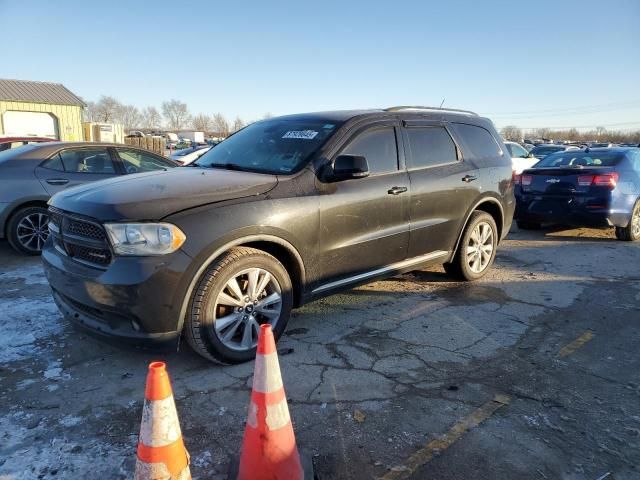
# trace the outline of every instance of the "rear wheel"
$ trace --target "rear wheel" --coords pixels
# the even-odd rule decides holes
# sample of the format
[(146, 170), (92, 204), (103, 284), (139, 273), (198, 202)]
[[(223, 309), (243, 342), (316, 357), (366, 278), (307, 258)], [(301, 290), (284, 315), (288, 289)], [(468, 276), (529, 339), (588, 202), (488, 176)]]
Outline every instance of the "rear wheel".
[(538, 230), (542, 227), (540, 223), (524, 221), (516, 221), (517, 225), (519, 229), (526, 230)]
[(494, 260), (498, 241), (498, 231), (493, 217), (484, 211), (476, 211), (471, 216), (464, 231), (457, 251), (452, 261), (444, 265), (445, 271), (451, 276), (457, 279), (469, 281), (478, 279), (485, 275)]
[(276, 341), (284, 330), (289, 319), (293, 303), (292, 288), (290, 278), (284, 266), (274, 257), (263, 251), (245, 247), (231, 249), (208, 268), (200, 280), (192, 299), (185, 326), (186, 339), (194, 350), (207, 359), (224, 363), (241, 363), (255, 358), (259, 326), (268, 323), (272, 325)]
[(43, 207), (27, 207), (17, 211), (9, 220), (7, 233), (9, 243), (16, 251), (32, 255), (39, 255), (49, 235), (48, 223), (49, 219), (48, 210)]
[(635, 205), (632, 214), (631, 219), (627, 227), (616, 227), (615, 229), (616, 239), (624, 241), (636, 241), (640, 240), (640, 200), (638, 200)]

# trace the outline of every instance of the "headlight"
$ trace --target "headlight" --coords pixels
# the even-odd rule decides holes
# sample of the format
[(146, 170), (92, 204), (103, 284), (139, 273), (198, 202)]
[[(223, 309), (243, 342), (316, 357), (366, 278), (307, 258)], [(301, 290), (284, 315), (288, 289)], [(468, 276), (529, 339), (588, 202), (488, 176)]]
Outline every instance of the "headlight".
[(115, 253), (119, 255), (145, 256), (152, 255), (161, 255), (171, 253), (180, 248), (186, 239), (184, 234), (177, 226), (167, 223), (112, 223), (104, 225), (107, 232)]

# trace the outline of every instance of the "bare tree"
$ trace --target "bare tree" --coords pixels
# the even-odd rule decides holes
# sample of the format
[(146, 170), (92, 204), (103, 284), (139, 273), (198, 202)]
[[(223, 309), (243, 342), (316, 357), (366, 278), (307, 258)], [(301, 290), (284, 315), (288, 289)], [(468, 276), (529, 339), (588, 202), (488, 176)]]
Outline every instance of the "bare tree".
[(237, 116), (234, 121), (232, 126), (231, 129), (232, 132), (235, 132), (245, 127), (245, 124), (243, 120), (238, 116)]
[(181, 102), (173, 98), (172, 100), (162, 103), (162, 111), (169, 128), (174, 130), (178, 130), (184, 127), (188, 123), (190, 116), (186, 103)]
[(220, 113), (216, 113), (213, 117), (213, 130), (219, 135), (226, 138), (229, 134), (230, 128), (229, 123), (224, 116)]
[(548, 128), (538, 128), (535, 130), (535, 134), (540, 138), (544, 139), (548, 139), (550, 138), (551, 130)]
[(162, 122), (162, 118), (160, 114), (154, 106), (150, 106), (143, 109), (141, 113), (142, 117), (142, 127), (149, 129), (156, 129), (160, 127)]
[(108, 123), (112, 123), (116, 120), (118, 111), (121, 106), (120, 102), (113, 97), (102, 95), (96, 105), (96, 121)]
[(117, 109), (116, 116), (117, 120), (124, 126), (125, 130), (130, 130), (136, 127), (140, 127), (142, 123), (142, 116), (138, 108), (132, 105), (122, 105)]
[(87, 101), (86, 106), (83, 110), (83, 120), (86, 122), (97, 122), (99, 117), (97, 104), (95, 102)]
[(192, 126), (195, 131), (210, 132), (212, 128), (213, 123), (211, 117), (205, 114), (201, 113), (192, 118)]
[(512, 125), (508, 125), (501, 129), (501, 134), (505, 140), (517, 142), (521, 141), (523, 138), (522, 130), (516, 126)]
[(600, 126), (596, 128), (596, 135), (599, 140), (606, 132), (606, 128), (601, 126)]

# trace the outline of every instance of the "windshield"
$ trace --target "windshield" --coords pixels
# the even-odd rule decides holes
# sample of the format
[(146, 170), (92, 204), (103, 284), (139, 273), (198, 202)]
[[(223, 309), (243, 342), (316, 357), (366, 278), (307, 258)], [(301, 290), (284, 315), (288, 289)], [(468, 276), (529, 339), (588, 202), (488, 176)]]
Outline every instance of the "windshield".
[(32, 143), (18, 147), (5, 150), (0, 152), (0, 162), (5, 161), (28, 151), (33, 150), (39, 148), (40, 144), (36, 143)]
[(538, 147), (534, 147), (531, 151), (531, 153), (535, 155), (538, 154), (549, 154), (551, 153), (560, 151), (565, 149), (564, 147), (560, 146), (542, 146)]
[(536, 164), (535, 168), (573, 167), (604, 167), (615, 166), (623, 158), (623, 154), (612, 152), (594, 152), (572, 151), (553, 154), (546, 157)]
[(258, 122), (251, 125), (231, 136), (210, 150), (198, 159), (195, 165), (202, 167), (213, 167), (234, 169), (274, 174), (290, 174), (302, 168), (339, 126), (338, 122), (318, 120), (280, 119), (275, 118)]

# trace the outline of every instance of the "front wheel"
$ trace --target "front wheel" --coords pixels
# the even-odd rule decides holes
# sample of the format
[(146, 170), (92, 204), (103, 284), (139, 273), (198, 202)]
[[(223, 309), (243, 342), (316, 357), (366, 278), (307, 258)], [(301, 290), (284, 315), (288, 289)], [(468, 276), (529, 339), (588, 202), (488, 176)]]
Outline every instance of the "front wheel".
[(7, 233), (9, 243), (16, 251), (32, 255), (39, 255), (49, 235), (48, 225), (49, 219), (48, 209), (41, 207), (27, 207), (19, 210), (11, 217), (8, 223)]
[(264, 251), (245, 247), (233, 248), (217, 260), (206, 270), (199, 282), (191, 301), (185, 324), (185, 332), (187, 341), (194, 350), (207, 359), (224, 363), (242, 363), (255, 358), (260, 324), (268, 323), (272, 325), (274, 335), (277, 340), (286, 328), (293, 304), (292, 286), (290, 278), (284, 266), (274, 257)]
[(468, 281), (476, 280), (485, 275), (495, 258), (498, 240), (498, 233), (495, 221), (491, 215), (482, 211), (476, 211), (471, 216), (465, 228), (457, 251), (452, 261), (444, 265), (446, 273), (456, 279)]
[(638, 200), (635, 205), (632, 214), (631, 218), (627, 227), (616, 227), (615, 229), (616, 239), (624, 241), (636, 241), (640, 240), (640, 200)]

